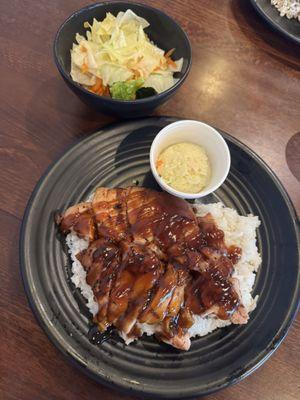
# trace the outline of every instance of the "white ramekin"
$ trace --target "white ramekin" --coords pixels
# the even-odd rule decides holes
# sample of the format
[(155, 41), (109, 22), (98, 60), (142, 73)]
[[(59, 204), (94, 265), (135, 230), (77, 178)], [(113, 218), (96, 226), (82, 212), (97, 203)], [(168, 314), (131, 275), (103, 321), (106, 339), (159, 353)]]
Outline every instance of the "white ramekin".
[[(150, 151), (150, 163), (152, 172), (156, 180), (162, 189), (175, 196), (187, 199), (193, 199), (205, 196), (213, 192), (223, 183), (227, 176), (230, 168), (230, 153), (227, 145), (225, 141), (218, 131), (212, 127), (199, 121), (191, 120), (181, 120), (168, 125), (159, 132), (152, 143)], [(197, 193), (189, 193), (181, 192), (169, 186), (159, 175), (156, 168), (156, 162), (158, 157), (163, 150), (171, 145), (181, 142), (189, 142), (197, 144), (204, 148), (208, 156), (211, 167), (211, 177), (209, 182), (203, 190)]]

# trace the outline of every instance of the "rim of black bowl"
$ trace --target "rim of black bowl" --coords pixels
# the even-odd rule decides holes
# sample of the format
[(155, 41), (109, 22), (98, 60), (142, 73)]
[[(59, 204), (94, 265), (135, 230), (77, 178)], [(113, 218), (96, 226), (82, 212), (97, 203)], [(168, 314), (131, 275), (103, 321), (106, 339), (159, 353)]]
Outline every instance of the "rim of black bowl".
[[(131, 3), (123, 1), (109, 2), (104, 2), (94, 3), (79, 9), (74, 12), (61, 24), (56, 33), (53, 48), (54, 58), (56, 66), (64, 78), (73, 85), (86, 94), (94, 98), (100, 98), (112, 104), (135, 104), (136, 102), (145, 103), (156, 98), (161, 98), (174, 91), (175, 89), (180, 87), (188, 76), (192, 62), (192, 53), (190, 41), (186, 33), (180, 25), (171, 17), (161, 10), (151, 6), (136, 2)], [(188, 52), (188, 56), (187, 60), (188, 64), (186, 70), (176, 83), (168, 89), (158, 94), (141, 99), (129, 100), (123, 100), (113, 99), (109, 97), (100, 96), (89, 91), (72, 79), (62, 66), (58, 59), (57, 52), (57, 45), (62, 29), (77, 15), (100, 6), (112, 5), (129, 6), (138, 6), (158, 13), (162, 15), (173, 23), (176, 24), (181, 31), (186, 41)]]

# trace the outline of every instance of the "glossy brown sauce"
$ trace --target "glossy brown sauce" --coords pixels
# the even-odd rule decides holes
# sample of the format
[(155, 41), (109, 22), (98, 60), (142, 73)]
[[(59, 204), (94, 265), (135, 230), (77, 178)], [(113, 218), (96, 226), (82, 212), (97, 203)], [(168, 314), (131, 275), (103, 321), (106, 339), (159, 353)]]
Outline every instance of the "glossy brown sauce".
[[(124, 196), (119, 191), (117, 195), (121, 200), (114, 202), (112, 211), (94, 235), (98, 234), (99, 239), (91, 242), (88, 249), (80, 253), (78, 257), (87, 272), (87, 281), (92, 287), (95, 296), (99, 304), (99, 311), (95, 319), (102, 331), (112, 324), (129, 336), (136, 337), (142, 334), (137, 323), (160, 324), (160, 336), (168, 339), (178, 335), (183, 335), (193, 323), (193, 315), (212, 312), (222, 319), (229, 319), (239, 305), (239, 297), (234, 288), (231, 278), (233, 266), (241, 257), (241, 249), (233, 246), (226, 248), (223, 231), (217, 228), (210, 214), (197, 219), (189, 204), (182, 200), (160, 193), (137, 190), (129, 194), (124, 214)], [(91, 232), (92, 215), (90, 211), (63, 222), (61, 227), (65, 232), (71, 225), (75, 231), (80, 230), (83, 236)], [(116, 229), (121, 226), (124, 232), (109, 235), (112, 218)], [(125, 239), (116, 241), (116, 237)]]
[(94, 223), (93, 214), (89, 211), (82, 213), (76, 213), (66, 216), (68, 217), (63, 218), (60, 226), (63, 233), (69, 232), (69, 227), (72, 226), (74, 230), (78, 235), (80, 237), (89, 237), (90, 240), (94, 240), (96, 237), (96, 228)]

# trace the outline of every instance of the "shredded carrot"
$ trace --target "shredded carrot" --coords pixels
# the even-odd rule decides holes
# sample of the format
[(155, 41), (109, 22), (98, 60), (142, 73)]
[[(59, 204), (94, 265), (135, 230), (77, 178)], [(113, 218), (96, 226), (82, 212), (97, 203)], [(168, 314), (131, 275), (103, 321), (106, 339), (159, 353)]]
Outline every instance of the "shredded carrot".
[(87, 51), (86, 47), (82, 46), (80, 48), (81, 52), (87, 52)]
[(103, 95), (109, 95), (110, 91), (109, 93), (109, 89), (108, 86), (104, 86), (104, 90)]
[(101, 78), (97, 77), (96, 79), (96, 83), (89, 89), (90, 91), (101, 96), (103, 95), (107, 95), (109, 94), (109, 90), (108, 87), (103, 85), (103, 82)]
[(101, 96), (106, 95), (110, 94), (109, 93), (108, 87), (103, 85), (104, 84), (102, 84), (97, 93), (97, 94)]
[(157, 169), (161, 167), (163, 165), (163, 161), (159, 159), (158, 159), (156, 163), (156, 167)]
[(141, 77), (141, 74), (139, 70), (135, 69), (131, 69), (134, 75), (134, 78), (137, 79)]
[(81, 72), (84, 73), (88, 72), (88, 65), (85, 63), (84, 62), (81, 68)]
[(110, 94), (109, 89), (109, 87), (107, 86), (102, 85), (103, 90), (102, 95), (109, 95)]
[(153, 72), (159, 71), (161, 68), (161, 66), (158, 66), (154, 68)]
[(169, 66), (176, 68), (177, 66), (176, 64), (170, 57), (166, 56), (165, 57), (166, 61)]
[(167, 65), (167, 60), (164, 55), (162, 59), (161, 58), (159, 64), (154, 70), (154, 71), (165, 70)]
[(176, 48), (174, 48), (170, 49), (166, 54), (165, 52), (165, 57), (167, 58), (171, 58), (169, 57), (174, 53), (175, 49)]
[(101, 79), (98, 77), (96, 77), (96, 83), (91, 87), (91, 91), (94, 91), (92, 92), (97, 93), (100, 88), (102, 85), (102, 79)]

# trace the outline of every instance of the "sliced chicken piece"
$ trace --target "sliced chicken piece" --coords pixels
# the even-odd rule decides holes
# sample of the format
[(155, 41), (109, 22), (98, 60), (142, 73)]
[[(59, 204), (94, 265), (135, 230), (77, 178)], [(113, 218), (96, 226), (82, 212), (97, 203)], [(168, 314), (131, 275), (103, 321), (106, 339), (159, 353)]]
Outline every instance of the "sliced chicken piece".
[(248, 322), (249, 316), (249, 315), (246, 309), (243, 305), (239, 305), (237, 309), (232, 315), (230, 319), (232, 323), (237, 324), (245, 324)]
[(166, 271), (159, 281), (157, 289), (150, 303), (142, 313), (139, 317), (139, 322), (144, 323), (153, 324), (160, 323), (165, 317), (167, 313), (168, 307), (171, 300), (178, 281), (178, 275), (173, 265), (168, 264)]
[(66, 211), (59, 222), (62, 232), (67, 233), (71, 231), (90, 241), (89, 247), (77, 255), (87, 273), (87, 282), (91, 287), (99, 305), (99, 311), (95, 319), (103, 333), (109, 325), (114, 325), (125, 339), (130, 340), (141, 335), (140, 324), (151, 324), (159, 339), (179, 349), (186, 350), (190, 347), (190, 339), (188, 331), (194, 322), (194, 315), (206, 316), (212, 313), (222, 319), (231, 319), (232, 323), (242, 324), (248, 321), (248, 313), (242, 304), (238, 281), (232, 277), (233, 268), (240, 256), (242, 250), (233, 246), (227, 248), (224, 241), (224, 233), (218, 229), (211, 213), (197, 219), (191, 207), (186, 201), (163, 193), (144, 188), (133, 187), (125, 189), (97, 188), (91, 203), (80, 203)]
[[(201, 228), (201, 232), (208, 233), (214, 231), (216, 227), (216, 224), (214, 218), (211, 213), (207, 213), (206, 215), (199, 217), (197, 217), (197, 222), (200, 228)], [(224, 235), (223, 236), (224, 238)]]
[(155, 242), (160, 251), (164, 254), (166, 250), (175, 243), (182, 244), (187, 244), (191, 247), (195, 246), (199, 235), (199, 229), (195, 215), (190, 205), (185, 201), (162, 192), (158, 192), (148, 189), (135, 187), (128, 189), (127, 204), (127, 212), (128, 220), (133, 236), (135, 242), (145, 244)]
[(193, 325), (194, 321), (194, 314), (191, 310), (186, 303), (186, 290), (185, 293), (185, 303), (183, 307), (181, 309), (179, 313), (178, 320), (178, 333), (181, 335), (186, 331)]
[(92, 202), (92, 208), (95, 215), (95, 219), (97, 227), (98, 237), (108, 237), (118, 241), (127, 239), (128, 232), (128, 228), (126, 208), (126, 189), (118, 188), (119, 189), (98, 188), (95, 193)]
[(135, 279), (130, 292), (128, 301), (128, 305), (126, 313), (122, 315), (116, 323), (119, 328), (125, 335), (132, 334), (141, 310), (146, 307), (147, 303), (151, 299), (151, 295), (154, 286), (162, 274), (164, 269), (162, 264), (155, 254), (148, 249), (135, 244), (131, 244), (128, 251), (126, 262), (126, 270), (132, 274)]
[(189, 309), (196, 315), (202, 315), (208, 310), (212, 309), (218, 317), (225, 320), (230, 318), (231, 314), (236, 310), (240, 303), (239, 297), (234, 288), (230, 280), (222, 275), (222, 273), (216, 268), (211, 270), (200, 273), (196, 279), (191, 283), (186, 292), (187, 293), (186, 304)]
[(210, 280), (209, 283), (202, 283), (203, 287), (201, 291), (201, 286), (197, 282), (195, 286), (199, 285), (199, 292), (194, 291), (194, 295), (190, 296), (187, 304), (192, 309), (195, 314), (199, 314), (203, 317), (213, 314), (224, 320), (229, 319), (235, 324), (246, 324), (249, 316), (247, 311), (241, 302), (241, 294), (239, 288), (239, 284), (237, 278), (232, 278), (226, 279), (222, 278), (219, 280)]
[(133, 237), (134, 242), (140, 244), (144, 244), (148, 242), (152, 242), (154, 238), (153, 233), (153, 217), (155, 213), (155, 205), (153, 205), (153, 200), (152, 191), (148, 189), (137, 187), (132, 187), (127, 189), (127, 215), (128, 221)]
[(191, 205), (186, 201), (182, 199), (168, 194), (164, 192), (159, 192), (151, 191), (157, 194), (157, 199), (161, 206), (163, 213), (176, 216), (176, 215), (181, 217), (188, 221), (192, 221), (197, 224), (197, 219)]
[(200, 272), (201, 271), (205, 271), (209, 268), (209, 264), (205, 256), (200, 252), (196, 250), (191, 250), (181, 245), (175, 244), (167, 249), (168, 258), (175, 263), (180, 265), (188, 269)]
[(218, 270), (218, 273), (222, 275), (222, 277), (226, 278), (230, 277), (233, 271), (233, 263), (231, 259), (227, 255), (226, 251), (221, 250), (206, 246), (201, 249), (201, 253), (205, 258), (206, 261), (208, 265), (207, 270)]
[(185, 286), (176, 286), (174, 290), (172, 298), (168, 306), (167, 317), (165, 318), (170, 318), (177, 317), (178, 313), (179, 313), (180, 309), (184, 302), (184, 294)]
[(176, 325), (176, 333), (169, 337), (165, 335), (165, 331), (162, 330), (163, 333), (158, 333), (156, 336), (162, 341), (178, 349), (183, 350), (189, 350), (191, 344), (190, 337), (188, 330), (194, 323), (194, 319), (192, 314), (189, 309), (184, 306), (180, 309), (177, 319)]
[(160, 249), (154, 242), (152, 242), (147, 245), (147, 248), (151, 250), (158, 258), (159, 259), (165, 262), (168, 260), (167, 254)]
[(177, 326), (178, 316), (180, 309), (183, 304), (184, 300), (184, 290), (185, 290), (184, 286), (177, 286), (174, 290), (172, 298), (169, 304), (167, 313), (161, 324), (162, 324), (162, 328), (165, 337), (170, 338), (176, 335), (177, 333)]
[(120, 264), (120, 250), (112, 241), (102, 238), (92, 243), (87, 250), (83, 251), (78, 257), (84, 267), (87, 271), (87, 283), (92, 286), (95, 298), (96, 298), (99, 306), (99, 310), (96, 319), (101, 332), (105, 331), (110, 324), (107, 318), (107, 313), (108, 309), (110, 292), (119, 266)]
[(164, 336), (169, 339), (174, 336), (178, 335), (179, 329), (179, 324), (178, 326), (179, 318), (179, 314), (181, 309), (184, 305), (185, 297), (185, 290), (189, 279), (189, 275), (187, 269), (180, 267), (176, 267), (177, 279), (176, 285), (170, 302), (168, 308), (166, 315), (162, 322), (162, 331), (164, 332)]
[(110, 301), (108, 309), (108, 321), (112, 323), (116, 322), (126, 311), (129, 303), (130, 295), (136, 279), (136, 275), (135, 271), (130, 269), (130, 261), (132, 261), (133, 251), (133, 244), (121, 242), (120, 245), (123, 253), (121, 262), (114, 285), (111, 291), (110, 297)]
[(202, 318), (203, 316), (203, 318), (207, 316), (212, 314), (217, 315), (219, 311), (219, 306), (217, 305), (213, 305), (213, 306), (204, 311), (201, 315)]
[(157, 226), (155, 232), (155, 240), (163, 250), (168, 252), (171, 247), (177, 246), (181, 253), (186, 249), (197, 249), (199, 246), (199, 228), (197, 224), (192, 220), (180, 215), (169, 215), (161, 220)]
[(96, 238), (96, 233), (91, 203), (88, 202), (84, 203), (79, 203), (75, 205), (68, 208), (62, 216), (60, 222), (60, 228), (63, 233), (66, 234), (72, 231), (76, 233), (80, 237), (92, 241)]
[(209, 264), (208, 262), (203, 256), (200, 252), (189, 250), (187, 250), (185, 256), (186, 254), (186, 260), (184, 265), (188, 268), (195, 271), (202, 272), (207, 271), (209, 268)]
[(141, 275), (137, 277), (132, 288), (129, 301), (129, 305), (125, 314), (119, 318), (115, 325), (127, 336), (133, 329), (137, 321), (139, 315), (143, 308), (145, 304), (147, 304), (148, 299), (151, 295), (151, 291), (153, 287), (157, 281), (159, 276), (159, 270), (154, 270), (147, 273)]
[(99, 291), (94, 294), (96, 298), (99, 306), (99, 311), (96, 317), (100, 332), (104, 332), (110, 324), (108, 320), (107, 316), (109, 301), (110, 292), (113, 285), (114, 271), (117, 267), (117, 263), (113, 262), (108, 269), (107, 272), (101, 280), (100, 287)]
[(128, 305), (131, 291), (135, 282), (135, 278), (133, 274), (129, 271), (125, 269), (121, 269), (123, 270), (119, 271), (114, 286), (111, 291), (107, 317), (109, 323), (113, 324), (116, 321), (126, 312)]
[(95, 259), (99, 258), (96, 256), (101, 253), (99, 249), (104, 245), (105, 246), (107, 242), (102, 239), (99, 239), (92, 242), (87, 249), (84, 250), (77, 254), (76, 257), (81, 263), (86, 271), (88, 273), (91, 267), (95, 260)]
[(235, 324), (244, 324), (248, 323), (249, 315), (245, 307), (243, 306), (242, 301), (242, 297), (241, 293), (238, 279), (236, 278), (231, 277), (230, 280), (235, 290), (238, 295), (240, 303), (238, 307), (235, 312), (231, 315), (231, 321)]
[(220, 229), (217, 228), (215, 221), (212, 215), (209, 213), (201, 217), (197, 217), (198, 224), (201, 232), (202, 240), (202, 245), (212, 247), (221, 250), (227, 251), (224, 240), (224, 232)]
[(186, 351), (190, 349), (191, 343), (190, 336), (188, 332), (186, 332), (186, 333), (174, 336), (169, 339), (162, 337), (159, 335), (157, 335), (159, 340), (161, 340), (166, 343), (169, 344), (177, 349)]

